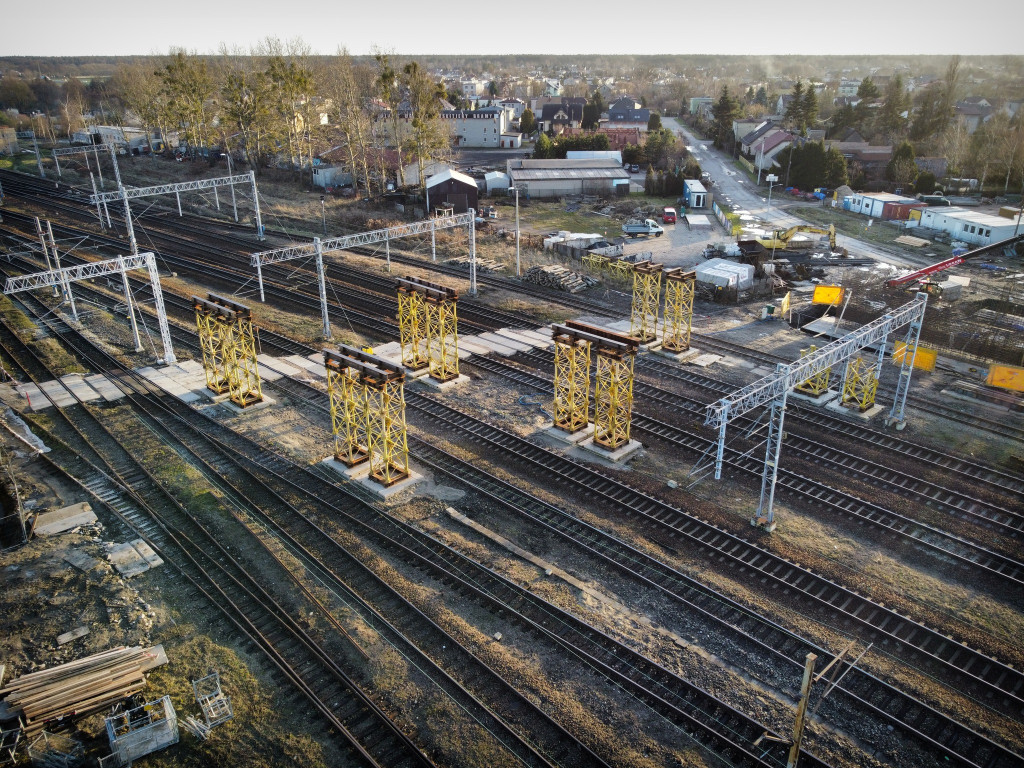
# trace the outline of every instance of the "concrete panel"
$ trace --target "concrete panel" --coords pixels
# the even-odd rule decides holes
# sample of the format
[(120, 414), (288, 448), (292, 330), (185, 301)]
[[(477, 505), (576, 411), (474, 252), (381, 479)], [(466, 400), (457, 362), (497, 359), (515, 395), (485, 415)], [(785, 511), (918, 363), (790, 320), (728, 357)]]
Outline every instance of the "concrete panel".
[(100, 399), (100, 394), (94, 389), (86, 383), (81, 374), (70, 374), (60, 378), (71, 391), (75, 398), (80, 402), (89, 402)]
[(518, 344), (527, 345), (531, 348), (537, 348), (541, 342), (534, 338), (526, 335), (517, 331), (512, 331), (508, 329), (500, 329), (494, 333), (504, 338), (507, 338), (513, 342)]
[(469, 337), (460, 337), (459, 342), (460, 351), (466, 350), (473, 354), (486, 355), (493, 352), (492, 348), (482, 343), (478, 342), (474, 335)]
[(479, 334), (474, 340), (478, 343), (487, 346), (494, 352), (503, 356), (511, 356), (519, 352), (528, 351), (531, 347), (491, 333)]
[(326, 369), (321, 358), (319, 365), (300, 355), (291, 355), (282, 359), (293, 365), (300, 370), (319, 377), (326, 379)]
[(118, 400), (124, 397), (124, 393), (102, 374), (95, 374), (85, 378), (85, 381), (102, 396), (105, 400), (109, 402)]
[(33, 534), (41, 536), (54, 535), (68, 531), (82, 525), (88, 525), (96, 522), (97, 518), (90, 505), (86, 501), (56, 510), (39, 514), (35, 519), (33, 526)]
[(51, 407), (53, 405), (35, 383), (19, 384), (16, 389), (19, 393), (25, 397), (30, 407), (33, 411), (39, 411)]
[(39, 384), (40, 388), (47, 397), (57, 406), (63, 408), (76, 404), (78, 402), (75, 398), (65, 387), (61, 381), (53, 380), (54, 381), (43, 382)]

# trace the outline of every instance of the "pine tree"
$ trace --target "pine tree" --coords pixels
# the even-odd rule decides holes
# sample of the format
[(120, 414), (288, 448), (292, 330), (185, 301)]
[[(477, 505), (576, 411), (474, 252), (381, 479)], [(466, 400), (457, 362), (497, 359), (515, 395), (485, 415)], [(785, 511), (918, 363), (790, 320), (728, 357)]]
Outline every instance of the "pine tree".
[(813, 87), (808, 86), (804, 94), (800, 110), (801, 112), (801, 120), (803, 124), (803, 135), (806, 135), (806, 129), (813, 126), (816, 123), (818, 114), (818, 99)]
[(795, 130), (802, 134), (804, 133), (805, 123), (803, 119), (804, 97), (803, 85), (801, 81), (797, 80), (792, 92), (790, 101), (786, 108), (784, 117), (787, 123)]
[(714, 121), (712, 128), (714, 139), (714, 146), (719, 149), (723, 149), (726, 144), (733, 144), (732, 127), (733, 123), (739, 113), (739, 106), (735, 99), (729, 94), (728, 86), (723, 86), (720, 98), (713, 109)]

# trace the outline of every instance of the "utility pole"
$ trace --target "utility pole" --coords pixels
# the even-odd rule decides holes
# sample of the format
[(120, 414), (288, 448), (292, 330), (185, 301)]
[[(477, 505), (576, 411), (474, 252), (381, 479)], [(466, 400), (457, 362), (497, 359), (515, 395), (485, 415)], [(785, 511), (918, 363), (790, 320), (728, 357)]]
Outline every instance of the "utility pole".
[(521, 278), (520, 251), (520, 231), (519, 208), (519, 187), (513, 187), (515, 194), (515, 234), (516, 256), (516, 276)]
[(792, 745), (787, 762), (787, 768), (796, 768), (799, 756), (804, 730), (805, 718), (817, 656), (813, 653), (808, 653), (806, 657), (804, 673), (801, 688), (801, 698), (797, 707), (794, 725)]

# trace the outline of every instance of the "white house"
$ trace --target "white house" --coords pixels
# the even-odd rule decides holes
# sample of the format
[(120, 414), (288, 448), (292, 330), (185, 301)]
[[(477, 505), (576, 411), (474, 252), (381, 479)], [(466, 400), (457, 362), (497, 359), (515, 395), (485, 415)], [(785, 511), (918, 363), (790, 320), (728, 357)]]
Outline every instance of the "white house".
[(505, 109), (497, 107), (488, 107), (474, 111), (460, 110), (445, 110), (440, 113), (441, 118), (449, 122), (452, 128), (453, 143), (458, 147), (486, 148), (490, 147), (497, 148), (510, 146), (511, 137), (508, 130), (508, 114)]
[(496, 171), (486, 172), (484, 177), (485, 191), (489, 195), (493, 194), (496, 190), (508, 190), (510, 187), (510, 178), (507, 173)]
[(919, 226), (948, 233), (953, 238), (978, 246), (987, 245), (1013, 237), (1016, 224), (1016, 220), (958, 207), (934, 207), (923, 209)]
[(461, 88), (463, 95), (468, 98), (475, 98), (481, 96), (486, 92), (488, 81), (475, 78), (461, 80)]

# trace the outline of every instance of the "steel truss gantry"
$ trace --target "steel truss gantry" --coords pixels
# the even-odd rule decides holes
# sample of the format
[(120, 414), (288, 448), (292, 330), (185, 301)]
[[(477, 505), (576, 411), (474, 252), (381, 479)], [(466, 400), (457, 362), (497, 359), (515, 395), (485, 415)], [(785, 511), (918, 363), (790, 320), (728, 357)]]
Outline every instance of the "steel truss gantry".
[(663, 265), (645, 261), (635, 265), (633, 271), (633, 290), (631, 310), (630, 335), (642, 344), (654, 341), (657, 337), (657, 329), (659, 316), (661, 285)]
[(176, 363), (155, 258), (152, 252), (87, 263), (72, 267), (54, 269), (29, 275), (8, 278), (3, 293), (10, 293), (54, 286), (65, 286), (70, 293), (69, 283), (120, 273), (125, 293), (129, 317), (131, 321), (137, 352), (142, 349), (134, 316), (133, 306), (126, 273), (130, 270), (143, 269), (148, 271), (164, 352), (163, 363), (171, 364)]
[(927, 303), (927, 294), (918, 293), (913, 301), (892, 311), (791, 364), (779, 364), (775, 373), (765, 377), (708, 406), (705, 424), (719, 429), (715, 467), (715, 478), (720, 479), (724, 460), (726, 428), (730, 422), (754, 408), (769, 404), (771, 408), (759, 507), (751, 523), (774, 529), (773, 501), (782, 441), (784, 416), (788, 394), (798, 383), (805, 381), (816, 371), (843, 363), (864, 348), (880, 345), (884, 349), (889, 334), (906, 325), (905, 343), (914, 345), (914, 353), (905, 356), (901, 363), (900, 376), (892, 408), (886, 420), (886, 426), (894, 424), (901, 430), (905, 425), (905, 406), (916, 349)]
[(260, 376), (258, 370), (255, 339), (250, 308), (226, 298), (211, 293), (206, 300), (193, 295), (192, 300), (196, 314), (208, 385), (211, 390), (221, 395), (226, 387), (230, 400), (243, 409), (263, 401)]
[(662, 350), (678, 353), (688, 351), (690, 343), (696, 275), (695, 271), (684, 272), (681, 267), (665, 270), (665, 304), (663, 318), (663, 335)]
[[(801, 392), (812, 396), (817, 397), (825, 393), (829, 388), (832, 370), (831, 366), (823, 365), (822, 367), (813, 369), (807, 379), (796, 384), (795, 389)], [(807, 357), (814, 354), (817, 349), (817, 345), (813, 345), (807, 349), (801, 351), (801, 358)]]
[(391, 240), (430, 232), (433, 243), (436, 230), (468, 225), (470, 252), (470, 295), (476, 295), (475, 211), (471, 208), (467, 213), (455, 215), (435, 217), (398, 226), (327, 239), (314, 238), (313, 243), (299, 244), (251, 254), (251, 265), (256, 268), (261, 302), (265, 300), (265, 296), (262, 270), (264, 266), (297, 259), (315, 257), (320, 290), (325, 339), (331, 338), (327, 304), (323, 259), (323, 253), (346, 250), (358, 246), (384, 242), (388, 252), (388, 263), (390, 267), (389, 244)]
[(630, 440), (634, 360), (640, 343), (634, 338), (575, 321), (569, 321), (564, 325), (553, 326), (556, 360), (555, 383), (555, 426), (571, 434), (587, 426), (590, 379), (590, 354), (595, 356), (596, 378), (594, 397), (594, 444), (613, 452)]
[(62, 171), (57, 157), (83, 153), (86, 157), (86, 164), (88, 168), (88, 151), (93, 150), (96, 159), (97, 171), (99, 175), (101, 188), (103, 184), (103, 178), (99, 160), (99, 151), (104, 150), (110, 153), (115, 176), (115, 183), (120, 187), (122, 182), (116, 157), (117, 144), (111, 143), (98, 144), (63, 148), (56, 148), (51, 150), (58, 176), (62, 178)]
[[(264, 240), (258, 193), (254, 170), (246, 174), (151, 186), (126, 188), (118, 181), (118, 191), (108, 192), (95, 192), (90, 197), (90, 202), (96, 205), (99, 212), (99, 206), (111, 201), (122, 200), (126, 225), (133, 254), (138, 252), (131, 216), (129, 200), (142, 197), (153, 196), (174, 193), (177, 199), (179, 216), (182, 215), (180, 193), (208, 189), (215, 189), (222, 186), (232, 186), (242, 184), (251, 185), (252, 191), (257, 239)], [(233, 217), (238, 221), (237, 206)]]
[[(335, 436), (337, 458), (351, 467), (369, 458), (370, 476), (381, 485), (388, 487), (410, 476), (408, 455), (404, 392), (404, 372), (401, 366), (349, 346), (339, 344), (339, 351), (323, 350), (332, 405), (332, 425)], [(332, 385), (331, 373), (336, 376)], [(349, 457), (353, 459), (351, 463), (345, 460)]]

